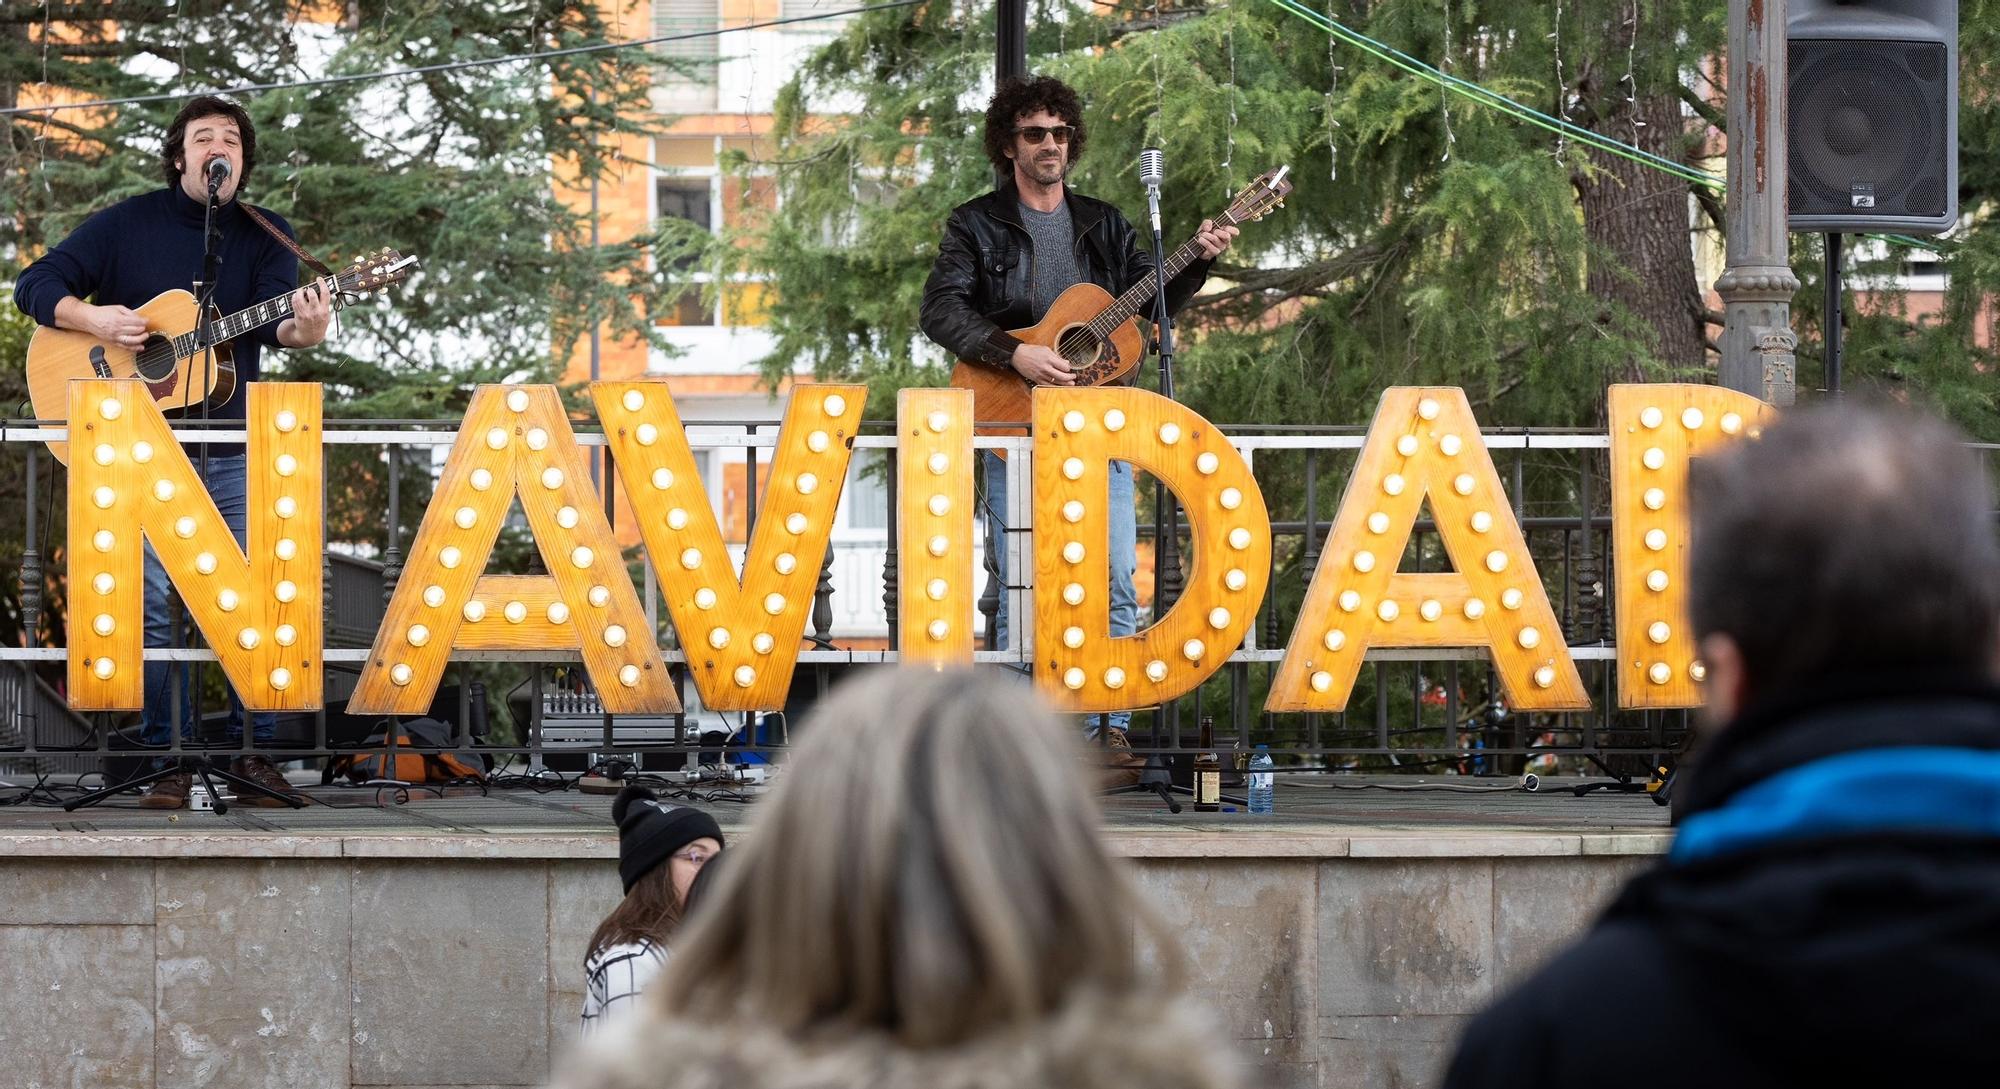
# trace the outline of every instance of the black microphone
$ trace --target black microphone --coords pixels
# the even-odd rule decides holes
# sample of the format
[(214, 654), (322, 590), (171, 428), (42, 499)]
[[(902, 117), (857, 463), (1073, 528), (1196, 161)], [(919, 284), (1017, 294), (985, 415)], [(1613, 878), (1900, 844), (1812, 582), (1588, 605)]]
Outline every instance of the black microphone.
[(207, 175), (208, 183), (211, 193), (219, 189), (221, 185), (231, 174), (231, 165), (225, 157), (219, 156), (210, 160), (207, 166)]
[(1164, 176), (1164, 154), (1159, 148), (1144, 148), (1140, 154), (1140, 180), (1146, 188), (1151, 227), (1156, 235), (1161, 231), (1161, 225), (1159, 206), (1160, 186)]

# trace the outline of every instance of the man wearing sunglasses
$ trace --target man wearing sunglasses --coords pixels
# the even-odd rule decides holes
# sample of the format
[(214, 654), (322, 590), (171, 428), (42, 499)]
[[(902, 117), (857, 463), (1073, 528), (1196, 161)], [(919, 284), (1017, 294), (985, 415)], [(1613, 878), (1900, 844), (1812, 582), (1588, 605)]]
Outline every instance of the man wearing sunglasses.
[[(1014, 372), (1036, 385), (1075, 385), (1070, 362), (1050, 347), (1022, 342), (1006, 330), (1033, 326), (1065, 288), (1087, 281), (1118, 295), (1154, 271), (1155, 257), (1117, 207), (1069, 190), (1064, 181), (1086, 147), (1086, 133), (1079, 96), (1059, 79), (1007, 80), (988, 103), (983, 143), (989, 160), (1006, 179), (997, 189), (957, 207), (947, 219), (938, 254), (925, 287), (919, 323), (927, 336), (961, 360)], [(1116, 637), (1136, 630), (1136, 534), (1130, 465), (1113, 461), (1110, 477), (1110, 631)], [(1203, 255), (1165, 285), (1169, 312), (1179, 309), (1202, 285), (1213, 259), (1229, 246), (1238, 229), (1204, 220), (1197, 238)], [(1004, 548), (1005, 465), (999, 458), (983, 453), (989, 561), (1003, 585), (1007, 582)], [(1124, 737), (1129, 713), (1106, 715), (1106, 745), (1118, 751), (1112, 783), (1136, 782), (1139, 765)], [(998, 649), (1009, 644), (1006, 594), (1002, 594), (988, 646)], [(1118, 381), (1130, 383), (1138, 372), (1136, 366)], [(1151, 316), (1151, 302), (1139, 312)]]

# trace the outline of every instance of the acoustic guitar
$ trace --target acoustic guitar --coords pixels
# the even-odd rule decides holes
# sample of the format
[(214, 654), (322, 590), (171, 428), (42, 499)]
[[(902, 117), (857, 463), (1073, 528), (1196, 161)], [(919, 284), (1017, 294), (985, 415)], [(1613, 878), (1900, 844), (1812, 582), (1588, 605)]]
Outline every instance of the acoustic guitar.
[[(1010, 331), (1019, 341), (1053, 348), (1070, 363), (1078, 385), (1102, 385), (1122, 377), (1139, 364), (1145, 347), (1138, 318), (1151, 316), (1149, 306), (1161, 277), (1153, 272), (1115, 298), (1096, 284), (1079, 283), (1062, 292), (1035, 326)], [(949, 385), (974, 392), (974, 416), (977, 421), (1029, 421), (1033, 384), (1010, 367), (994, 367), (960, 359), (954, 369)], [(1294, 186), (1286, 179), (1289, 167), (1280, 167), (1262, 174), (1241, 190), (1213, 220), (1218, 225), (1238, 225), (1260, 218), (1281, 205)], [(1197, 241), (1192, 238), (1165, 257), (1165, 280), (1170, 281), (1201, 254)], [(978, 426), (979, 434), (1026, 434), (1024, 427)]]
[[(237, 376), (225, 343), (263, 325), (292, 316), (291, 293), (265, 301), (228, 316), (214, 316), (202, 340), (196, 298), (186, 290), (165, 291), (134, 310), (148, 320), (148, 342), (137, 351), (100, 340), (84, 332), (45, 327), (35, 330), (26, 355), (26, 373), (34, 414), (41, 420), (66, 420), (69, 380), (80, 378), (141, 378), (155, 404), (167, 414), (192, 414), (224, 404), (236, 390)], [(313, 281), (327, 292), (336, 310), (344, 307), (357, 296), (403, 280), (417, 267), (417, 259), (387, 248), (357, 260), (333, 276)], [(54, 457), (67, 465), (67, 443), (49, 442)]]

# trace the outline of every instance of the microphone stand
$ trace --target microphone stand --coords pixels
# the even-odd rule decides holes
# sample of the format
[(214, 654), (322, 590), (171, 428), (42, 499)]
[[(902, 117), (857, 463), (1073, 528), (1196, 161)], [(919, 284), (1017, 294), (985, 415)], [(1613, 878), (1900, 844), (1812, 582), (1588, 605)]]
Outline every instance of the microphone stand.
[[(195, 284), (197, 315), (196, 329), (201, 388), (197, 393), (191, 380), (187, 396), (197, 394), (199, 419), (203, 425), (199, 432), (203, 436), (198, 463), (198, 475), (206, 489), (209, 477), (209, 444), (205, 441), (210, 414), (209, 397), (213, 387), (216, 358), (213, 323), (214, 299), (219, 280), (220, 252), (220, 231), (216, 221), (219, 204), (219, 188), (225, 176), (210, 169), (207, 175), (207, 198), (204, 211), (204, 249), (200, 279)], [(194, 726), (198, 734), (202, 718), (198, 689), (190, 683), (189, 687), (194, 693)], [(180, 642), (185, 630), (178, 627), (185, 622), (184, 612), (177, 610), (176, 643)], [(184, 676), (192, 671), (183, 666)]]
[[(1155, 588), (1156, 618), (1168, 611), (1181, 589), (1177, 551), (1178, 505), (1172, 493), (1157, 476), (1155, 482), (1156, 567)], [(1172, 322), (1166, 298), (1165, 256), (1159, 209), (1159, 185), (1148, 182), (1147, 191), (1155, 271), (1154, 320), (1157, 331), (1156, 349), (1159, 359), (1161, 395), (1173, 400), (1173, 345)], [(1135, 793), (1156, 794), (1175, 815), (1184, 808), (1174, 795), (1193, 795), (1193, 789), (1174, 785), (1165, 759), (1158, 753), (1148, 754), (1137, 783), (1109, 788), (1100, 793), (1108, 796)], [(1161, 708), (1153, 729), (1153, 744), (1157, 746), (1161, 723), (1178, 746), (1178, 703), (1169, 699)], [(1231, 797), (1231, 802), (1248, 805)]]
[[(1178, 506), (1176, 498), (1163, 481), (1155, 478), (1155, 507), (1156, 541), (1155, 616), (1163, 616), (1177, 599), (1182, 588), (1178, 554)], [(1155, 272), (1154, 319), (1156, 327), (1160, 395), (1174, 401), (1174, 331), (1166, 295), (1165, 255), (1159, 210), (1159, 187), (1148, 186), (1148, 193)], [(1162, 719), (1170, 736), (1178, 743), (1178, 701), (1169, 701), (1162, 707)]]

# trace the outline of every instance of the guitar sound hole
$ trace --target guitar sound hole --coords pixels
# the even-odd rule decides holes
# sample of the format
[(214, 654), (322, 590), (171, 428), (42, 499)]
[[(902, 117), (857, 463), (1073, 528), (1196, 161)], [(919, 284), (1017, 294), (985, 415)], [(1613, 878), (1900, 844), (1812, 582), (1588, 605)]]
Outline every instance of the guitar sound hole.
[(177, 362), (170, 341), (162, 335), (152, 334), (146, 344), (136, 355), (134, 362), (139, 375), (150, 382), (155, 382), (170, 376), (174, 373)]
[(1103, 343), (1083, 325), (1069, 327), (1059, 334), (1056, 343), (1057, 350), (1071, 365), (1073, 370), (1081, 371), (1096, 363), (1102, 355)]

